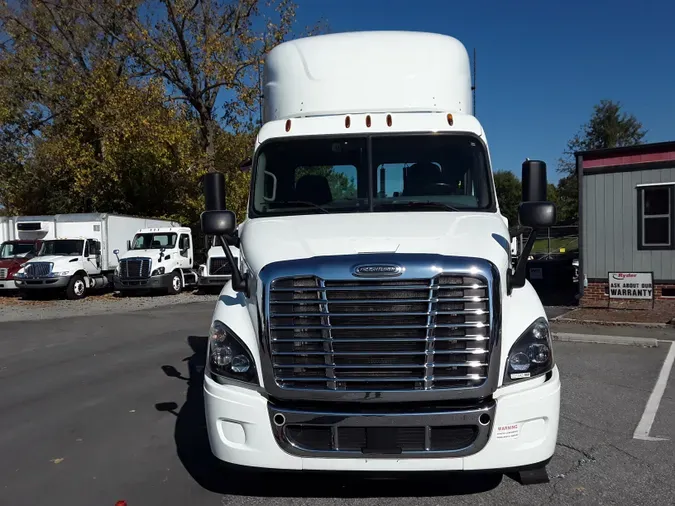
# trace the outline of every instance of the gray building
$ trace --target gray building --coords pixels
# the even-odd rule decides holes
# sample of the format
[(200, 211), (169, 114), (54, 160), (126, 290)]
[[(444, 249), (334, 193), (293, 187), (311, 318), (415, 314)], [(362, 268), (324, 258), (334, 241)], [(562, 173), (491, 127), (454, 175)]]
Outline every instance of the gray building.
[(579, 184), (580, 229), (579, 234), (580, 290), (582, 305), (607, 306), (614, 302), (622, 305), (637, 303), (675, 304), (675, 141), (576, 153)]

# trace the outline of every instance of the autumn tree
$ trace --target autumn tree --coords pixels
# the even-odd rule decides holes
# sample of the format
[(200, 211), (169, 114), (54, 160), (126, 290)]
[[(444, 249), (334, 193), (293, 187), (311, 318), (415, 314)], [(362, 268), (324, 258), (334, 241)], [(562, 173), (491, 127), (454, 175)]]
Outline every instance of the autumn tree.
[(83, 12), (89, 13), (94, 21), (124, 46), (132, 58), (134, 69), (141, 73), (162, 77), (171, 91), (171, 100), (184, 101), (193, 109), (198, 123), (205, 170), (216, 171), (216, 139), (220, 127), (237, 132), (255, 120), (254, 113), (259, 105), (260, 91), (260, 68), (264, 56), (271, 48), (289, 37), (295, 17), (296, 6), (289, 0), (212, 0), (100, 0), (109, 8), (125, 20), (121, 30), (111, 31), (86, 0), (73, 0)]
[(558, 161), (558, 171), (566, 175), (560, 181), (558, 187), (559, 211), (559, 221), (578, 221), (578, 178), (576, 172), (576, 162), (575, 153), (581, 151), (629, 146), (641, 144), (647, 133), (642, 124), (635, 116), (622, 111), (622, 105), (618, 102), (607, 100), (601, 100), (599, 104), (595, 105), (590, 120), (580, 128), (579, 132), (568, 141), (562, 157)]
[(75, 1), (35, 0), (31, 3), (0, 5), (4, 49), (0, 55), (0, 202), (8, 211), (18, 214), (49, 214), (69, 212), (97, 211), (162, 216), (195, 221), (198, 211), (189, 195), (197, 193), (197, 163), (199, 156), (195, 124), (180, 104), (165, 105), (167, 91), (161, 78), (133, 74), (123, 47), (108, 31), (114, 32), (120, 20), (119, 14), (105, 9), (97, 2), (91, 3), (102, 25), (94, 24), (89, 16), (73, 8)]

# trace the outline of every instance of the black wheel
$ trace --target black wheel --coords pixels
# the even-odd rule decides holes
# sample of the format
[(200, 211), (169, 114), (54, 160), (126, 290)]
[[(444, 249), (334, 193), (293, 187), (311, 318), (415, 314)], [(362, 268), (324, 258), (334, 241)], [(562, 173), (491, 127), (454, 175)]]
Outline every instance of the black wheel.
[(86, 295), (87, 288), (83, 276), (79, 275), (74, 275), (71, 279), (66, 290), (66, 297), (70, 300), (74, 300), (83, 299)]
[(174, 271), (172, 274), (171, 282), (167, 292), (171, 295), (174, 295), (180, 293), (183, 287), (183, 282), (181, 274), (179, 271)]
[(31, 300), (33, 299), (35, 294), (33, 292), (26, 290), (20, 290), (19, 293), (19, 297), (23, 300)]

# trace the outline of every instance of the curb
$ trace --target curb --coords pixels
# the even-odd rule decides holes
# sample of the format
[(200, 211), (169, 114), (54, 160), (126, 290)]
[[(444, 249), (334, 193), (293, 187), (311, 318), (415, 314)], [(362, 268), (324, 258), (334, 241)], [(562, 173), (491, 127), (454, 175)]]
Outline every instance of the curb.
[(570, 323), (582, 325), (586, 324), (601, 325), (609, 327), (614, 326), (634, 327), (643, 328), (671, 328), (672, 325), (665, 323), (654, 323), (632, 322), (611, 322), (600, 320), (582, 320), (562, 317), (563, 315), (560, 317), (551, 318), (551, 322)]
[(635, 346), (648, 347), (658, 347), (658, 340), (654, 338), (628, 337), (622, 336), (595, 335), (587, 334), (566, 333), (558, 332), (552, 332), (551, 334), (554, 341), (569, 342), (576, 342), (600, 344), (609, 344)]

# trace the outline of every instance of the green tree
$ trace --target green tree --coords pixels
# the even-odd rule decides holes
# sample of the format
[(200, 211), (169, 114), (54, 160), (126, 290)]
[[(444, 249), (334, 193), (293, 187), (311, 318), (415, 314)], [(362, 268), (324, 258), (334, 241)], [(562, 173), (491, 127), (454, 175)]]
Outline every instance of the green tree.
[(647, 133), (642, 124), (634, 115), (622, 111), (622, 103), (609, 100), (601, 100), (599, 104), (595, 105), (590, 120), (580, 128), (579, 132), (568, 141), (562, 157), (558, 160), (558, 171), (566, 175), (559, 182), (559, 221), (578, 221), (578, 180), (576, 172), (576, 162), (575, 153), (581, 151), (620, 147), (641, 144)]
[(110, 27), (99, 16), (89, 0), (71, 0), (112, 38), (123, 46), (130, 55), (133, 67), (141, 74), (159, 76), (165, 80), (172, 100), (185, 102), (191, 107), (199, 127), (199, 136), (205, 171), (216, 171), (216, 138), (221, 127), (228, 131), (238, 131), (252, 122), (260, 100), (260, 67), (265, 54), (273, 47), (290, 36), (295, 17), (296, 5), (288, 0), (212, 0), (100, 0), (108, 9), (125, 21), (121, 26)]
[(121, 21), (118, 15), (98, 2), (91, 3), (91, 8), (100, 21), (100, 25), (92, 22), (90, 15), (77, 10), (75, 0), (35, 0), (29, 3), (0, 3), (0, 21), (5, 38), (0, 56), (0, 204), (14, 214), (45, 214), (90, 211), (114, 212), (169, 217), (189, 223), (196, 220), (202, 204), (196, 206), (199, 151), (196, 122), (191, 119), (186, 108), (179, 104), (166, 104), (167, 91), (162, 78), (134, 75), (123, 46), (106, 32), (114, 31)]
[(518, 207), (522, 199), (522, 189), (521, 182), (517, 176), (511, 171), (494, 171), (494, 179), (499, 205), (501, 212), (509, 221), (509, 226), (514, 226), (518, 224)]

